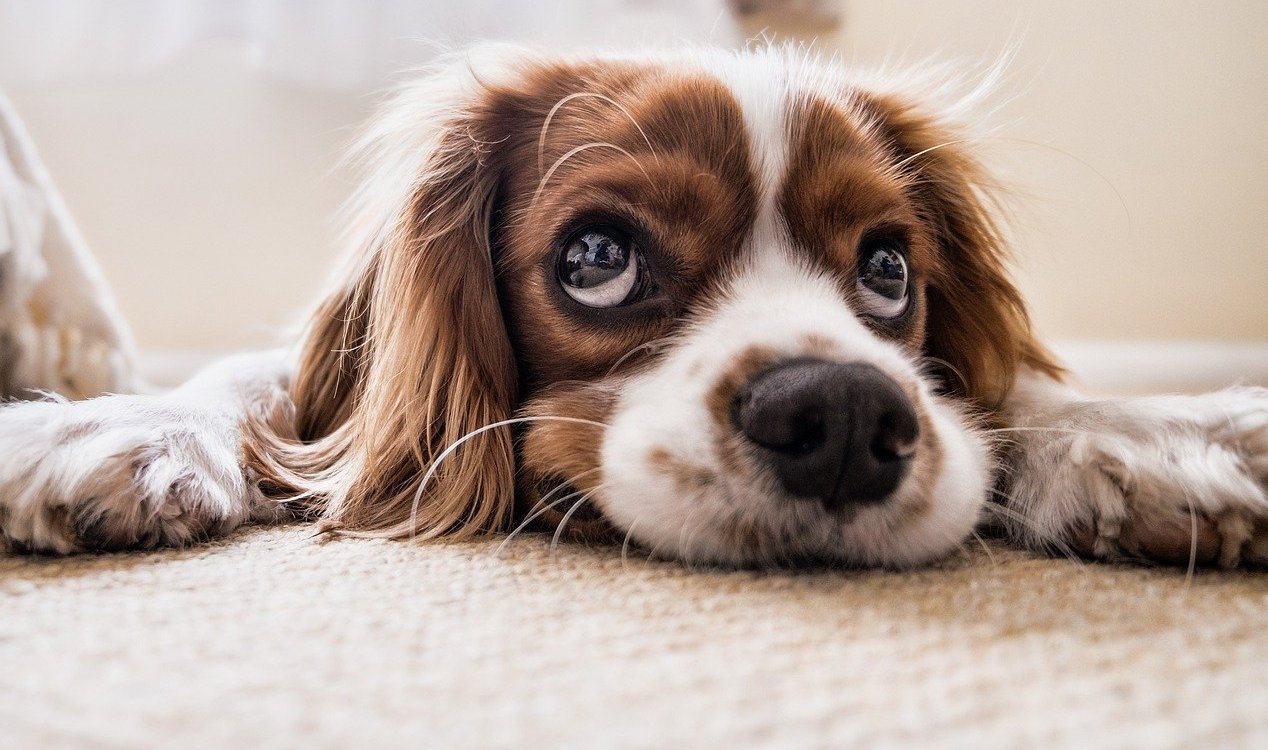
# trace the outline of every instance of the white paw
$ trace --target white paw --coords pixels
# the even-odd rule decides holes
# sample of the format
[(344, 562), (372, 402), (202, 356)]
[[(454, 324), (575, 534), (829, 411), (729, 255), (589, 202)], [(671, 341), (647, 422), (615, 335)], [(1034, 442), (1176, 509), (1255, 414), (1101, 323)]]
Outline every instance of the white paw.
[(1204, 395), (1074, 402), (1027, 419), (1016, 427), (999, 431), (1011, 457), (1004, 524), (1022, 541), (1036, 548), (1067, 544), (1084, 553), (1107, 559), (1138, 557), (1171, 562), (1200, 561), (1233, 567), (1241, 563), (1268, 563), (1268, 388), (1236, 388)]
[(0, 407), (0, 538), (16, 549), (57, 553), (183, 544), (226, 531), (250, 519), (255, 493), (239, 465), (240, 437), (236, 423), (185, 403), (154, 396), (108, 396), (87, 401), (22, 403)]

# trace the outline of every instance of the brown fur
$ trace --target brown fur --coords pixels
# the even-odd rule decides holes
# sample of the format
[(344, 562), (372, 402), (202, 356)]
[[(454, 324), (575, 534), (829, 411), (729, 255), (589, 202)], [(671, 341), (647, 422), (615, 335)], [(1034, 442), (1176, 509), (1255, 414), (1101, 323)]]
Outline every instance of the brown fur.
[(1019, 368), (1026, 366), (1060, 380), (1064, 370), (1034, 336), (1021, 294), (1008, 275), (1006, 248), (982, 190), (991, 184), (981, 166), (946, 127), (917, 105), (894, 98), (863, 96), (859, 102), (896, 157), (896, 162), (915, 176), (907, 188), (919, 200), (926, 221), (934, 228), (940, 259), (927, 281), (927, 317), (929, 328), (924, 345), (925, 354), (948, 363), (950, 371), (943, 376), (949, 390), (989, 409), (997, 408), (1009, 391)]
[(516, 401), (515, 368), (493, 282), (488, 216), (498, 175), (494, 164), (481, 163), (464, 127), (450, 123), (434, 157), (431, 178), (420, 185), (382, 245), (364, 248), (360, 274), (323, 304), (308, 333), (293, 393), (297, 429), (291, 436), (256, 422), (249, 457), (271, 491), (302, 499), (332, 527), (347, 531), (426, 536), (474, 533), (502, 528), (510, 518), (513, 493), (514, 457), (509, 427), (488, 431), (474, 437), (452, 454), (428, 487), (419, 488), (421, 473), (443, 450), (476, 429), (510, 417)]

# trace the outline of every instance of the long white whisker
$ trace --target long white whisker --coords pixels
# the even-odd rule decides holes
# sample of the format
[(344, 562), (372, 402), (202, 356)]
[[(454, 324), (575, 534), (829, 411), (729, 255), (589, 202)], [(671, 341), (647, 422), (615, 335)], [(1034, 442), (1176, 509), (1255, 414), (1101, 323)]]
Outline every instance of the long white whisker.
[(578, 500), (564, 515), (557, 526), (553, 536), (550, 548), (552, 554), (553, 554), (561, 538), (564, 529), (574, 513), (587, 501), (603, 487), (600, 485), (582, 495)]
[(626, 108), (614, 99), (603, 94), (592, 92), (575, 92), (564, 97), (553, 106), (544, 120), (539, 137), (537, 160), (537, 166), (539, 175), (543, 170), (545, 143), (549, 127), (559, 110), (569, 102), (581, 98), (595, 98), (610, 104), (627, 117), (642, 137), (654, 159), (659, 163), (659, 157), (643, 128)]
[(496, 429), (516, 424), (545, 421), (556, 421), (583, 424), (603, 428), (607, 427), (602, 423), (582, 418), (545, 415), (538, 415), (513, 418), (492, 423), (471, 431), (449, 445), (432, 461), (415, 491), (410, 516), (410, 538), (415, 538), (417, 527), (417, 515), (422, 496), (443, 461), (462, 445), (478, 435)]
[(922, 358), (927, 361), (942, 365), (955, 375), (956, 375), (966, 392), (970, 390), (967, 378), (961, 371), (949, 362), (944, 359), (931, 356), (926, 356)]
[(665, 341), (661, 339), (649, 341), (634, 347), (621, 356), (609, 369), (606, 374), (611, 375), (619, 367), (632, 357), (641, 351), (665, 345)]
[(1198, 530), (1198, 523), (1196, 511), (1194, 504), (1186, 487), (1181, 487), (1189, 513), (1191, 534), (1190, 551), (1185, 579), (1185, 589), (1187, 590), (1191, 587), (1195, 572), (1197, 556)]
[(511, 541), (515, 536), (521, 532), (538, 517), (556, 506), (569, 500), (577, 496), (579, 493), (574, 492), (559, 498), (526, 517), (499, 545), (494, 552), (493, 557), (498, 559), (504, 549)]
[(1063, 428), (1035, 427), (1010, 427), (1008, 428), (994, 428), (985, 431), (989, 434), (993, 434), (1007, 432), (1052, 432), (1073, 434), (1077, 435), (1086, 433), (1078, 429)]
[(1053, 152), (1067, 157), (1089, 170), (1106, 186), (1113, 192), (1122, 210), (1127, 223), (1127, 238), (1129, 245), (1133, 234), (1133, 218), (1128, 204), (1123, 194), (1113, 182), (1090, 162), (1070, 152), (1052, 145), (1020, 138), (1007, 136), (987, 136), (982, 139), (1015, 143)]
[(896, 170), (900, 170), (914, 160), (933, 151), (943, 148), (973, 142), (974, 139), (964, 138), (940, 143), (917, 152), (910, 155), (893, 165), (892, 169)]
[(621, 558), (623, 571), (628, 569), (628, 552), (634, 528), (638, 522), (637, 517), (630, 525), (623, 540), (621, 548)]
[(557, 169), (570, 158), (579, 153), (594, 148), (611, 148), (621, 153), (633, 161), (647, 179), (651, 181), (650, 175), (643, 167), (636, 157), (627, 150), (617, 145), (605, 142), (592, 142), (575, 147), (567, 152), (555, 162), (542, 178), (530, 204), (530, 208), (536, 205), (545, 187)]
[(602, 469), (602, 467), (597, 466), (579, 473), (570, 479), (562, 481), (530, 508), (529, 513), (535, 512), (544, 502), (548, 500), (557, 493), (571, 486), (575, 486), (575, 482), (583, 477), (588, 476)]
[[(1067, 558), (1081, 567), (1085, 567), (1080, 557), (1069, 546), (1054, 535), (1044, 532), (1030, 519), (1018, 512), (1000, 503), (990, 503), (990, 510), (1001, 514), (1025, 526), (1042, 540), (1051, 545), (1059, 551)], [(1014, 498), (998, 490), (991, 489), (991, 493), (1015, 502)]]
[(989, 546), (983, 537), (975, 531), (970, 531), (971, 535), (980, 545), (990, 561), (993, 567), (997, 567), (997, 562), (995, 557)]

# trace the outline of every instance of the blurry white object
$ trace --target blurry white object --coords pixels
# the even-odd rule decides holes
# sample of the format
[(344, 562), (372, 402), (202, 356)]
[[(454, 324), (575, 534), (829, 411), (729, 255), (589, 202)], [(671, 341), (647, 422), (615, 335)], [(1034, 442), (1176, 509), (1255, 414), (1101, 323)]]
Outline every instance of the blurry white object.
[(805, 25), (824, 27), (833, 27), (841, 22), (845, 3), (841, 0), (728, 0), (728, 4), (737, 16), (760, 21), (778, 21), (782, 24)]
[(14, 85), (58, 79), (107, 76), (139, 72), (172, 59), (191, 46), (208, 41), (236, 42), (255, 65), (281, 78), (313, 87), (347, 89), (378, 88), (391, 73), (428, 62), (441, 48), (487, 39), (580, 47), (708, 41), (724, 44), (738, 41), (738, 31), (724, 0), (464, 0), (455, 3), (418, 0), (134, 0), (108, 3), (97, 0), (0, 0), (0, 83)]
[(131, 338), (100, 271), (8, 101), (0, 95), (0, 398), (31, 396), (34, 389), (48, 390), (73, 398), (95, 396), (108, 391), (134, 391), (134, 349)]
[(1092, 391), (1103, 394), (1154, 393), (1194, 393), (1239, 385), (1268, 386), (1268, 344), (1247, 342), (1189, 341), (1067, 341), (1054, 343), (1053, 348), (1082, 384)]

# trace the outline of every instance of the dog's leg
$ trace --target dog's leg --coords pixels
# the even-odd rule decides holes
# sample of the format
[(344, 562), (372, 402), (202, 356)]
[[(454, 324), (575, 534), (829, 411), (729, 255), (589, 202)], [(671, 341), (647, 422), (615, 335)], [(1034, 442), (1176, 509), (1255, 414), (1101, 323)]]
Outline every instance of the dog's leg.
[(287, 413), (290, 409), (288, 389), (292, 364), (282, 352), (233, 356), (209, 366), (184, 385), (163, 395), (111, 395), (78, 402), (52, 401), (18, 403), (0, 406), (0, 538), (11, 548), (62, 553), (78, 551), (178, 545), (225, 532), (245, 522), (280, 520), (288, 515), (286, 509), (262, 497), (243, 467), (243, 423), (249, 414)]
[(1231, 567), (1243, 562), (1268, 563), (1268, 388), (1241, 387), (1195, 396), (1090, 399), (1043, 377), (1027, 372), (1018, 382), (1001, 415), (1008, 425), (995, 432), (1006, 456), (1000, 519), (1014, 537), (1035, 549), (1067, 546), (1102, 559), (1133, 557), (1182, 563), (1192, 560)]

